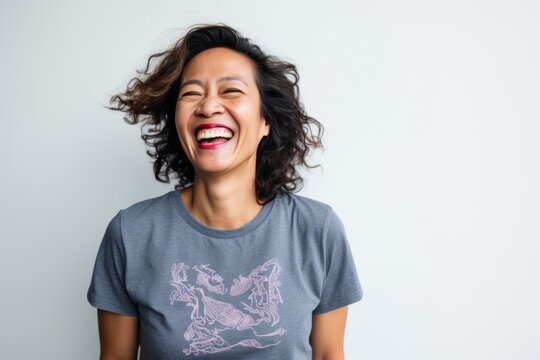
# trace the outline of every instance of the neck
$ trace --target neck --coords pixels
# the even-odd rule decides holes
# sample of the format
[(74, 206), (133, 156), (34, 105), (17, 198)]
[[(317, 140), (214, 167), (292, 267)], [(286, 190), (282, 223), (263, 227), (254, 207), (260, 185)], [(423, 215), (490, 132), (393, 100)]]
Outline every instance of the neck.
[[(250, 177), (238, 177), (230, 178), (226, 177), (204, 176), (196, 174), (193, 185), (185, 189), (181, 193), (182, 201), (192, 216), (202, 223), (210, 227), (221, 230), (229, 230), (241, 227), (255, 218), (262, 208), (257, 202), (254, 176)], [(249, 181), (242, 179), (250, 179)]]

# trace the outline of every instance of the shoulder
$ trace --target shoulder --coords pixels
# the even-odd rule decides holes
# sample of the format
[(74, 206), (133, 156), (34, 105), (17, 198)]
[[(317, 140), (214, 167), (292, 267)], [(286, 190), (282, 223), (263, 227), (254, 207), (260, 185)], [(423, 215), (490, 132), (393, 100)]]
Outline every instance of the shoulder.
[(284, 207), (291, 217), (313, 225), (318, 225), (319, 228), (327, 227), (331, 223), (339, 222), (339, 219), (331, 205), (315, 199), (297, 194), (298, 193), (286, 193), (280, 195), (280, 199), (284, 206)]
[(283, 201), (289, 204), (301, 207), (303, 210), (322, 211), (328, 211), (332, 208), (330, 205), (318, 200), (295, 193), (289, 192), (291, 193), (280, 194)]
[(139, 227), (150, 224), (159, 219), (166, 219), (168, 214), (170, 213), (170, 199), (178, 192), (170, 191), (162, 195), (142, 200), (120, 210), (116, 216), (117, 220), (122, 223), (122, 228), (134, 226)]

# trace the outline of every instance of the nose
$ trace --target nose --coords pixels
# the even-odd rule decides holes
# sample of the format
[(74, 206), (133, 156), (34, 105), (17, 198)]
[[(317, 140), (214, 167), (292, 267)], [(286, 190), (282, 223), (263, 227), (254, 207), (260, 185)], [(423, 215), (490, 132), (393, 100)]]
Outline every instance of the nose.
[(213, 116), (219, 114), (223, 113), (223, 107), (220, 101), (219, 97), (212, 95), (207, 95), (201, 100), (196, 109), (195, 114), (199, 116), (208, 118)]

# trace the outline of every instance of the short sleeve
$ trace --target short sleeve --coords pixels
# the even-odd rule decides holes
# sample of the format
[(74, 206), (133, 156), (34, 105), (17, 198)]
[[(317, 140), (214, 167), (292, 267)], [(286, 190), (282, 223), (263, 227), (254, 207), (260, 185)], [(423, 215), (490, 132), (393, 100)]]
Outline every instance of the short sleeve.
[(330, 209), (325, 226), (325, 261), (326, 273), (319, 305), (313, 310), (313, 314), (321, 314), (359, 301), (363, 297), (363, 292), (360, 284), (352, 254), (343, 224), (335, 212)]
[(121, 230), (121, 211), (109, 222), (98, 251), (91, 281), (87, 294), (87, 298), (90, 304), (94, 307), (108, 311), (130, 316), (137, 316), (137, 307), (130, 297), (126, 288), (126, 255)]

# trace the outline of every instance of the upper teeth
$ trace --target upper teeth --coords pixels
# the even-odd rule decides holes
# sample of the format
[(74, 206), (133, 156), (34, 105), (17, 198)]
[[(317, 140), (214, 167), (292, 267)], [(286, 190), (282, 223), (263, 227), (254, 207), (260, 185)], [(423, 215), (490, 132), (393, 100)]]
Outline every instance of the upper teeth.
[(225, 128), (213, 128), (211, 129), (203, 129), (198, 131), (197, 136), (197, 140), (199, 141), (203, 139), (215, 138), (216, 137), (232, 138), (233, 135), (231, 131)]

